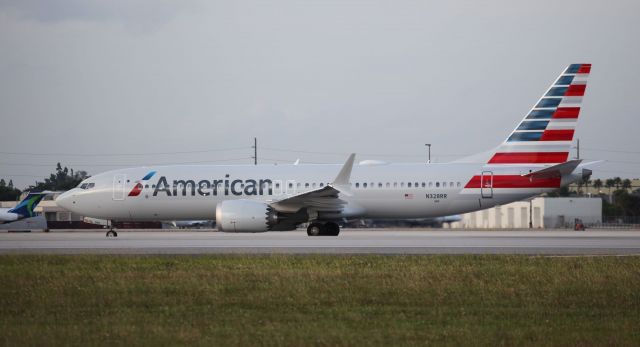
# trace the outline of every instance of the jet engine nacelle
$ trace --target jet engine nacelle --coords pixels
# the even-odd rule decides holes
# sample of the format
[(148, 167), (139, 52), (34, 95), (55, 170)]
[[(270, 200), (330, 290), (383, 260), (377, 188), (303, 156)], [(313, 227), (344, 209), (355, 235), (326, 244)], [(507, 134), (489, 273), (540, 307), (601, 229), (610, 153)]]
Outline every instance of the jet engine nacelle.
[(277, 223), (277, 214), (270, 206), (263, 202), (248, 200), (227, 200), (218, 204), (216, 208), (216, 226), (219, 231), (230, 232), (264, 232), (269, 231), (271, 226)]

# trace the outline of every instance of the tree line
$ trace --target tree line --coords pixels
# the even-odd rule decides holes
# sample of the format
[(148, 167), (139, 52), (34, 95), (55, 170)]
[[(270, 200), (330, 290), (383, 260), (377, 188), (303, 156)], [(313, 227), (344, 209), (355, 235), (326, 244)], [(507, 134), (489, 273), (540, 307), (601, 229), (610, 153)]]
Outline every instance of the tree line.
[[(42, 181), (36, 181), (34, 185), (29, 186), (25, 191), (41, 191), (45, 190), (58, 191), (65, 191), (76, 187), (80, 182), (89, 177), (90, 177), (86, 171), (75, 171), (65, 166), (62, 167), (61, 163), (57, 163), (54, 173), (52, 173)], [(22, 192), (18, 189), (14, 187), (12, 180), (7, 183), (4, 179), (0, 179), (0, 201), (13, 201), (18, 200)]]

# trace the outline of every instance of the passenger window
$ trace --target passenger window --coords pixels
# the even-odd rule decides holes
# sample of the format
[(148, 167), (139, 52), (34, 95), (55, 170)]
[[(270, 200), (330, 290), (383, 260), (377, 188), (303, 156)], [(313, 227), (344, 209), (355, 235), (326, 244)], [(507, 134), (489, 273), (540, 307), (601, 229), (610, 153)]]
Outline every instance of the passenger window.
[(401, 182), (400, 186), (403, 187), (404, 187), (404, 182)]
[(309, 183), (305, 183), (305, 188), (308, 188), (309, 187)]
[(288, 183), (288, 188), (293, 188), (293, 183)]
[(398, 186), (398, 183), (396, 182), (394, 182), (393, 186), (396, 187)]
[(312, 183), (312, 188), (315, 188), (316, 187), (316, 183)]
[(428, 185), (430, 188), (433, 187), (433, 182), (429, 182)]
[(325, 185), (322, 183), (320, 183), (319, 186), (322, 187)]
[(422, 187), (425, 188), (426, 187), (426, 183), (424, 182), (422, 182)]
[(297, 184), (297, 188), (300, 188), (301, 187), (301, 183), (299, 181)]
[(378, 187), (381, 188), (383, 187), (383, 184), (382, 183), (378, 183)]
[(278, 183), (276, 183), (275, 186), (276, 188), (280, 188), (280, 184)]
[(149, 188), (149, 185), (147, 184), (146, 183), (145, 188)]
[(390, 184), (388, 181), (386, 184), (387, 189), (388, 188), (390, 188)]
[(439, 187), (440, 185), (440, 183), (438, 182), (436, 182), (436, 187)]
[(450, 187), (454, 187), (454, 182), (450, 182)]
[(461, 187), (461, 182), (457, 182), (457, 187)]
[(410, 188), (412, 187), (412, 183), (410, 181), (407, 186)]
[(356, 188), (359, 188), (359, 183), (360, 182), (356, 183), (356, 186), (355, 184)]
[(367, 187), (367, 183), (365, 183), (367, 182), (363, 183), (363, 188), (366, 188)]

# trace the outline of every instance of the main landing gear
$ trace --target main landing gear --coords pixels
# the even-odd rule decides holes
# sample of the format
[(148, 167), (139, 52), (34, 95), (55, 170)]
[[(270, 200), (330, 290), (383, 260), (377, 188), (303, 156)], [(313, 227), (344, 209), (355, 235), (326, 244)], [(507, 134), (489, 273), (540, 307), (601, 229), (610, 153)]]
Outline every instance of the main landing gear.
[(338, 224), (333, 222), (320, 223), (318, 222), (314, 222), (308, 225), (307, 232), (308, 236), (338, 236), (340, 232), (340, 228)]

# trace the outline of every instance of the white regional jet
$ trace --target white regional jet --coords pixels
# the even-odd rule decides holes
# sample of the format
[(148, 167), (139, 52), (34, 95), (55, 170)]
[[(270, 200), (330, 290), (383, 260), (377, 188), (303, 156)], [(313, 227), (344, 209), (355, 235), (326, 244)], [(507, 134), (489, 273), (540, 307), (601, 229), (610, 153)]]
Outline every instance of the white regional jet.
[[(113, 220), (198, 220), (215, 219), (218, 230), (229, 232), (258, 232), (292, 230), (302, 223), (309, 223), (307, 235), (338, 235), (340, 230), (337, 221), (356, 218), (387, 219), (429, 218), (470, 212), (532, 197), (583, 179), (592, 173), (586, 167), (591, 164), (568, 158), (591, 64), (573, 64), (566, 68), (504, 142), (491, 151), (452, 162), (439, 164), (428, 163), (388, 164), (374, 161), (354, 166), (354, 153), (341, 165), (224, 165), (184, 165), (131, 168), (106, 172), (87, 179), (77, 187), (59, 196), (56, 201), (61, 206), (80, 215)], [(111, 229), (106, 236), (118, 236)]]

